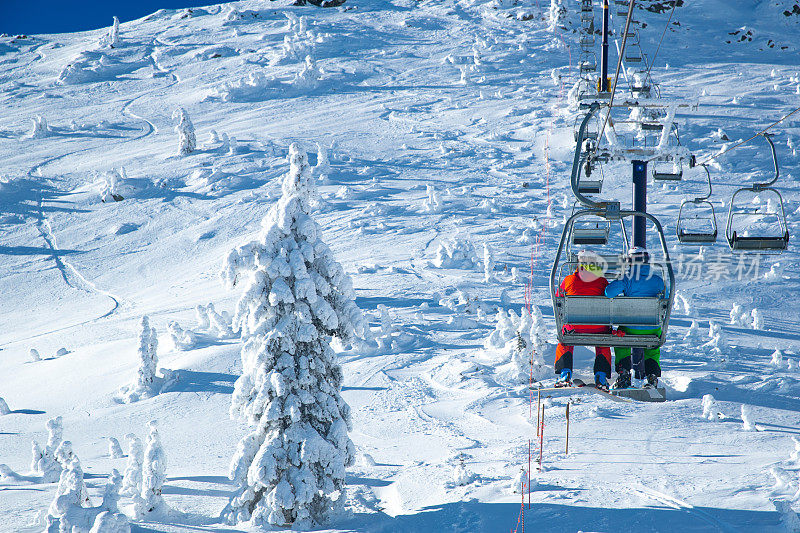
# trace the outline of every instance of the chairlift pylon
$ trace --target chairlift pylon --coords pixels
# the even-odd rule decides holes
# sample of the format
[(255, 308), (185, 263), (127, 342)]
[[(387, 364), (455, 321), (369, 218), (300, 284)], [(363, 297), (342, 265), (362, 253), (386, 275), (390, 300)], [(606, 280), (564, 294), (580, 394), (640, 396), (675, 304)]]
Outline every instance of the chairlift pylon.
[[(702, 165), (706, 173), (708, 182), (708, 192), (705, 196), (695, 198), (692, 200), (683, 200), (680, 207), (676, 227), (676, 234), (678, 239), (681, 244), (710, 244), (716, 242), (718, 231), (715, 211), (713, 205), (709, 200), (712, 193), (712, 189), (710, 173), (706, 165)], [(697, 215), (697, 209), (693, 220), (704, 220), (710, 223), (710, 230), (704, 231), (686, 227), (686, 220), (684, 216), (684, 207), (689, 204), (693, 204), (697, 208), (704, 206), (710, 208), (711, 216), (701, 217)]]
[[(784, 207), (783, 199), (778, 190), (772, 187), (779, 177), (779, 169), (775, 147), (771, 139), (772, 134), (760, 133), (770, 146), (774, 167), (774, 177), (769, 182), (761, 183), (756, 183), (751, 186), (738, 189), (731, 198), (726, 228), (726, 238), (732, 251), (737, 251), (757, 253), (780, 253), (788, 248), (789, 234)], [(743, 235), (734, 228), (734, 219), (754, 216), (763, 219), (777, 219), (779, 232), (768, 235), (753, 235), (749, 234)], [(766, 193), (777, 199), (778, 209), (773, 213), (761, 212), (759, 207), (749, 209), (743, 205), (736, 206), (736, 197), (745, 192), (750, 192), (755, 194)], [(769, 221), (769, 225), (774, 225), (774, 221)]]

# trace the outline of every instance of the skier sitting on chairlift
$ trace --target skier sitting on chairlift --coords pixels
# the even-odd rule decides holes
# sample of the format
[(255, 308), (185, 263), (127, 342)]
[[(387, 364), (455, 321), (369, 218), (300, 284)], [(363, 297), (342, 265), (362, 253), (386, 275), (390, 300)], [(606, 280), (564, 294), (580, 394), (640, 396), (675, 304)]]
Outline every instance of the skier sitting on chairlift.
[[(609, 282), (604, 276), (603, 267), (604, 261), (597, 254), (582, 249), (578, 254), (578, 265), (575, 272), (565, 277), (558, 289), (557, 295), (601, 296)], [(554, 386), (558, 387), (566, 387), (572, 385), (573, 355), (573, 347), (559, 343), (557, 347), (555, 361), (555, 372), (560, 375)], [(595, 384), (597, 388), (608, 391), (608, 377), (611, 373), (611, 352), (609, 347), (595, 347), (596, 356), (594, 366)], [(575, 325), (565, 324), (563, 328), (565, 332), (588, 333), (611, 333), (611, 327), (604, 325)]]
[[(627, 257), (628, 269), (621, 279), (609, 283), (605, 289), (605, 295), (611, 299), (618, 296), (641, 297), (654, 297), (665, 291), (665, 285), (663, 279), (650, 271), (649, 254), (644, 248), (634, 247), (629, 250)], [(614, 385), (615, 389), (631, 387), (631, 380), (632, 360), (630, 347), (615, 347), (615, 369), (618, 373), (618, 377)], [(660, 359), (660, 347), (644, 348), (644, 369), (647, 380), (646, 387), (656, 387), (661, 374)], [(661, 335), (661, 328), (649, 329), (641, 329), (621, 326), (617, 329), (627, 335)]]

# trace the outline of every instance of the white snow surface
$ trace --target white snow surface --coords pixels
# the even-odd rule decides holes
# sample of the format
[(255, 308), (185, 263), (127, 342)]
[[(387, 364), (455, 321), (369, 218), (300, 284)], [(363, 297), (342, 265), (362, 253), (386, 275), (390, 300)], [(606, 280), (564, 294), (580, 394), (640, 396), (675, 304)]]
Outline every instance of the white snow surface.
[[(543, 471), (537, 472), (536, 397), (529, 394), (520, 358), (512, 360), (517, 325), (510, 317), (526, 306), (525, 283), (531, 279), (530, 301), (547, 327), (544, 361), (552, 365), (556, 342), (547, 278), (564, 219), (573, 209), (569, 184), (575, 116), (566, 96), (577, 76), (578, 34), (578, 4), (538, 0), (350, 0), (338, 7), (292, 6), (290, 0), (250, 0), (187, 10), (163, 10), (112, 29), (67, 34), (0, 37), (0, 98), (5, 112), (0, 115), (0, 254), (0, 395), (9, 407), (0, 427), (0, 531), (38, 532), (60, 483), (56, 452), (81, 458), (64, 477), (77, 490), (81, 474), (91, 503), (102, 503), (115, 469), (125, 474), (118, 506), (68, 508), (97, 531), (155, 531), (245, 531), (219, 516), (236, 490), (226, 474), (248, 422), (228, 417), (235, 382), (241, 374), (241, 345), (231, 322), (239, 294), (225, 290), (217, 275), (226, 252), (258, 237), (265, 216), (280, 196), (289, 145), (295, 141), (308, 153), (319, 195), (310, 205), (324, 241), (352, 280), (357, 300), (378, 339), (337, 346), (356, 457), (346, 476), (345, 511), (324, 527), (333, 532), (520, 531), (520, 512), (529, 531), (796, 531), (800, 466), (793, 437), (800, 435), (800, 321), (798, 156), (799, 114), (774, 128), (791, 239), (787, 254), (761, 258), (758, 273), (741, 282), (719, 267), (698, 278), (678, 273), (680, 295), (662, 354), (667, 403), (613, 402), (602, 394), (544, 395)], [(683, 146), (704, 158), (767, 126), (798, 105), (800, 16), (782, 14), (797, 2), (697, 0), (677, 8), (652, 72), (665, 98), (697, 100), (700, 107), (676, 114)], [(711, 168), (719, 227), (735, 188), (770, 175), (770, 159), (759, 139), (719, 158)], [(159, 510), (138, 516), (133, 512), (142, 488), (143, 444), (129, 436), (126, 458), (109, 455), (108, 439), (140, 434), (156, 418), (168, 469), (144, 472), (165, 503)], [(683, 182), (651, 187), (647, 208), (662, 220), (672, 255), (693, 257), (697, 248), (679, 248), (673, 231), (681, 199), (705, 193), (703, 170), (685, 168)], [(137, 336), (144, 314), (160, 337), (158, 359), (165, 382), (159, 393), (128, 404), (114, 399), (138, 375)], [(602, 197), (630, 202), (630, 167), (608, 165)], [(643, 50), (652, 57), (669, 12), (636, 11), (649, 26), (641, 31)], [(184, 108), (201, 143), (177, 156), (174, 110)], [(733, 258), (722, 239), (702, 250), (707, 262)], [(576, 348), (575, 373), (589, 377), (594, 353)], [(530, 505), (521, 508), (521, 483), (531, 477)], [(493, 267), (487, 284), (482, 244), (490, 246)], [(569, 455), (565, 454), (566, 406), (570, 399)]]

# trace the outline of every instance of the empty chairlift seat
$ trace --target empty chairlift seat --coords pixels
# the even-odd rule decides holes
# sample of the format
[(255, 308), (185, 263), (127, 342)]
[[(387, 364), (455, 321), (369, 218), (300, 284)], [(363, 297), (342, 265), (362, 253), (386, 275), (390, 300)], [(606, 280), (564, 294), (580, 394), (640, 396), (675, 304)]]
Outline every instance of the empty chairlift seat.
[(682, 164), (679, 159), (668, 166), (659, 166), (658, 164), (654, 164), (653, 169), (653, 179), (657, 181), (681, 181), (683, 176)]
[(706, 173), (708, 181), (708, 191), (707, 195), (689, 200), (684, 200), (681, 204), (676, 225), (676, 236), (681, 244), (710, 244), (716, 242), (718, 234), (715, 211), (712, 203), (708, 200), (712, 193), (712, 188), (709, 170), (706, 165), (702, 165)]
[(600, 221), (581, 221), (573, 226), (572, 239), (572, 244), (577, 246), (594, 245), (605, 245), (608, 241), (610, 230), (610, 222), (606, 220)]
[[(779, 171), (776, 152), (770, 134), (761, 133), (770, 146), (774, 167), (774, 178), (767, 183), (757, 183), (750, 187), (745, 187), (737, 190), (731, 198), (726, 229), (726, 238), (732, 251), (763, 253), (775, 252), (780, 253), (788, 248), (789, 234), (782, 196), (772, 185), (776, 182), (779, 176)], [(747, 192), (760, 196), (761, 204), (754, 206), (752, 202), (737, 204), (737, 197)], [(739, 226), (736, 222), (745, 218), (745, 225)], [(770, 198), (774, 203), (766, 201)], [(772, 204), (772, 210), (767, 209)]]

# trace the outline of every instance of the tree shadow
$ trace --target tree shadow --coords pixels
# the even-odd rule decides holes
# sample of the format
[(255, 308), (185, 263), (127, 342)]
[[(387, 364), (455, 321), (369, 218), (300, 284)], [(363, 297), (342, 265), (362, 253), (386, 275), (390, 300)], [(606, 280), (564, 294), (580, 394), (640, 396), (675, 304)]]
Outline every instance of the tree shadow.
[[(652, 503), (660, 507), (606, 508), (546, 503), (534, 503), (530, 509), (524, 508), (524, 519), (527, 526), (538, 533), (576, 531), (591, 531), (706, 532), (711, 530), (732, 531), (776, 531), (779, 526), (779, 514), (772, 512), (688, 506), (676, 509), (664, 506), (656, 499)], [(356, 514), (353, 520), (338, 525), (361, 531), (394, 533), (430, 531), (446, 532), (495, 533), (499, 531), (514, 531), (521, 509), (520, 503), (487, 503), (470, 501), (427, 507), (413, 514), (390, 516), (383, 513), (373, 514)]]
[(207, 372), (182, 369), (171, 370), (175, 378), (166, 389), (161, 392), (208, 392), (218, 394), (227, 394), (229, 395), (233, 393), (233, 384), (238, 377), (234, 375), (216, 372)]

